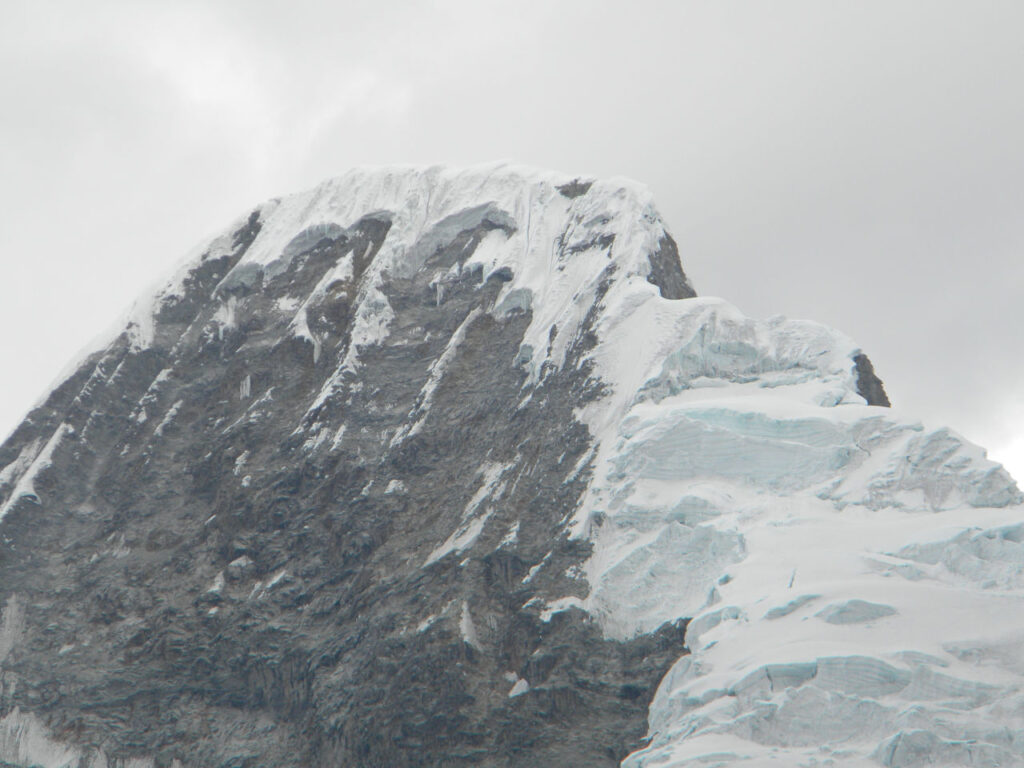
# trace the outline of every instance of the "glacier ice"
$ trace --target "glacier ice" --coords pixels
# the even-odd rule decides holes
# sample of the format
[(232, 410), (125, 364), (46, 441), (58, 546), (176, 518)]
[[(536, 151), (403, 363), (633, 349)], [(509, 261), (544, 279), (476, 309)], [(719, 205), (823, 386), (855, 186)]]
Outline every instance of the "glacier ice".
[(1024, 558), (1020, 492), (1008, 472), (951, 429), (929, 428), (891, 409), (868, 405), (857, 390), (856, 347), (848, 337), (818, 324), (781, 318), (753, 321), (722, 300), (706, 297), (671, 303), (626, 285), (610, 290), (595, 359), (611, 390), (599, 405), (581, 410), (598, 441), (591, 484), (572, 526), (595, 545), (585, 571), (592, 590), (584, 603), (610, 637), (627, 638), (685, 616), (689, 651), (663, 679), (649, 710), (650, 743), (622, 763), (628, 768), (686, 765), (1024, 765), (1024, 652), (1011, 652), (1012, 640), (992, 646), (991, 637), (1024, 638)]
[(857, 599), (852, 599), (830, 604), (816, 614), (817, 617), (831, 624), (850, 624), (866, 622), (896, 614), (897, 610), (890, 606)]

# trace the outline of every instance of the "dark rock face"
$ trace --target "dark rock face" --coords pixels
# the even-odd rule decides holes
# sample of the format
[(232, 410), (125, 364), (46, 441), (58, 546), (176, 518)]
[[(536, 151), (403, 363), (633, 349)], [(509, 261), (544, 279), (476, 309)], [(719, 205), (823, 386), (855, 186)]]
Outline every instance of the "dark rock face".
[[(384, 341), (360, 347), (358, 366), (338, 366), (352, 342), (367, 277), (393, 226), (388, 212), (294, 233), (280, 269), (242, 261), (265, 224), (258, 209), (231, 235), (230, 247), (206, 255), (155, 309), (151, 343), (139, 346), (129, 330), (83, 363), (0, 447), (0, 466), (20, 468), (1, 484), (0, 601), (17, 640), (4, 647), (0, 713), (31, 713), (83, 768), (102, 754), (111, 766), (142, 757), (157, 766), (458, 766), (615, 765), (642, 741), (649, 702), (663, 673), (683, 652), (685, 620), (627, 642), (607, 640), (596, 623), (579, 608), (544, 613), (545, 601), (589, 592), (579, 570), (591, 547), (563, 530), (587, 485), (592, 437), (575, 412), (604, 391), (589, 355), (596, 342), (595, 317), (616, 265), (609, 263), (560, 367), (549, 364), (531, 382), (523, 339), (534, 310), (514, 303), (497, 313), (494, 303), (514, 272), (462, 266), (487, 237), (510, 237), (517, 222), (484, 204), (445, 220), (413, 246), (421, 267), (385, 274), (380, 285), (392, 313)], [(693, 295), (668, 235), (649, 257), (652, 281), (668, 299)], [(615, 246), (597, 237), (565, 257)], [(561, 194), (584, 197), (591, 185), (573, 182)]]
[(870, 359), (865, 354), (856, 354), (853, 359), (857, 376), (856, 386), (858, 394), (865, 398), (868, 404), (890, 408), (891, 404), (884, 389), (883, 383), (875, 373)]
[(578, 197), (587, 193), (592, 186), (592, 182), (579, 179), (576, 179), (556, 187), (561, 194), (570, 199)]
[(647, 280), (658, 287), (662, 297), (669, 299), (682, 299), (695, 297), (696, 293), (691, 286), (682, 269), (676, 244), (670, 235), (666, 233), (659, 244), (659, 249), (649, 255), (650, 271)]

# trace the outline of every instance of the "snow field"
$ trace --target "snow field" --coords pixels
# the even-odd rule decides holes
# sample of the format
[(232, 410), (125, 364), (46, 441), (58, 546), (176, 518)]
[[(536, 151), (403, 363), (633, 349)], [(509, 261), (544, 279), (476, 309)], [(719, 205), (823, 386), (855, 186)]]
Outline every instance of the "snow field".
[(585, 604), (610, 637), (627, 638), (688, 616), (687, 655), (663, 679), (649, 711), (651, 744), (623, 762), (628, 768), (693, 764), (899, 766), (1024, 764), (1024, 540), (1019, 491), (1007, 472), (948, 429), (929, 430), (889, 409), (867, 406), (856, 392), (852, 341), (820, 325), (782, 320), (752, 321), (718, 299), (642, 300), (640, 286), (619, 302), (620, 315), (608, 314), (596, 360), (614, 392), (582, 415), (599, 437), (593, 479), (572, 529), (595, 543), (585, 571), (592, 590)]

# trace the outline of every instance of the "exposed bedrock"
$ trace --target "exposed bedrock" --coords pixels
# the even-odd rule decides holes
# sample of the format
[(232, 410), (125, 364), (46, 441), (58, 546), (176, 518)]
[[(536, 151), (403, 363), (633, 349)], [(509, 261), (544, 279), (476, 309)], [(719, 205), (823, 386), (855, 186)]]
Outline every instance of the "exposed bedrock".
[(886, 393), (882, 382), (875, 373), (872, 363), (866, 355), (859, 353), (853, 358), (857, 375), (857, 391), (869, 404), (887, 407), (891, 405)]

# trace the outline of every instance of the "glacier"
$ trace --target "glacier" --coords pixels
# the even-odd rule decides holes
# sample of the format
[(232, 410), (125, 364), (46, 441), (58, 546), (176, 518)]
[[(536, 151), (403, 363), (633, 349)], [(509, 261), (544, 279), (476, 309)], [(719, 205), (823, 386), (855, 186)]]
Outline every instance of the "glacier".
[[(695, 298), (673, 304), (653, 298), (608, 317), (600, 368), (618, 387), (588, 415), (601, 438), (594, 477), (573, 526), (595, 545), (585, 571), (592, 590), (584, 604), (612, 637), (627, 638), (683, 616), (691, 618), (685, 639), (689, 650), (663, 680), (650, 708), (650, 745), (622, 763), (631, 768), (696, 764), (791, 765), (979, 766), (1024, 764), (1023, 658), (1021, 495), (1009, 473), (952, 430), (925, 427), (891, 409), (868, 405), (857, 390), (856, 349), (848, 338), (821, 325), (778, 318), (755, 322), (719, 299)], [(644, 338), (640, 351), (630, 341)]]
[[(595, 547), (585, 571), (592, 590), (585, 604), (611, 637), (630, 637), (682, 616), (691, 617), (686, 636), (689, 651), (663, 679), (650, 709), (650, 745), (622, 763), (631, 768), (696, 764), (792, 765), (979, 766), (1024, 764), (1021, 650), (1024, 646), (1020, 491), (1006, 471), (953, 431), (925, 427), (888, 408), (867, 405), (857, 391), (853, 342), (821, 325), (784, 320), (752, 321), (721, 300), (696, 298), (674, 304), (652, 300), (650, 310), (610, 317), (603, 361), (609, 379), (621, 382), (610, 399), (620, 417), (604, 421), (597, 407), (590, 417), (601, 436), (595, 475), (574, 525)], [(629, 354), (631, 337), (649, 339), (650, 358)]]
[[(146, 466), (200, 423), (211, 447), (188, 467), (223, 458), (222, 503), (182, 517), (185, 529), (214, 531), (254, 493), (284, 485), (278, 442), (319, 472), (326, 465), (360, 480), (347, 502), (403, 511), (418, 491), (408, 455), (431, 430), (445, 430), (442, 400), (491, 396), (469, 390), (463, 369), (493, 353), (516, 377), (509, 401), (483, 404), (511, 422), (557, 390), (566, 397), (587, 444), (558, 456), (518, 445), (469, 455), (448, 481), (461, 492), (419, 519), (410, 543), (388, 566), (416, 585), (516, 551), (515, 597), (530, 596), (514, 609), (554, 632), (562, 621), (591, 621), (603, 639), (624, 646), (685, 622), (685, 648), (676, 654), (649, 701), (646, 742), (621, 760), (626, 768), (687, 765), (1024, 766), (1024, 500), (1012, 476), (954, 430), (912, 420), (890, 405), (862, 350), (844, 334), (814, 322), (777, 317), (753, 320), (721, 298), (695, 296), (649, 190), (627, 179), (586, 180), (507, 163), (466, 168), (360, 168), (301, 193), (266, 202), (196, 248), (165, 282), (142, 300), (61, 387), (74, 390), (68, 407), (40, 406), (0, 452), (0, 519), (61, 508), (61, 492), (77, 500), (72, 515), (92, 515), (85, 498), (113, 455)], [(302, 591), (309, 571), (290, 559), (266, 560), (232, 542), (205, 554), (188, 574), (204, 623)], [(473, 593), (422, 594), (396, 636), (426, 638), (445, 630), (483, 657), (500, 645), (501, 613)], [(0, 760), (19, 765), (106, 765), (106, 752), (62, 742), (33, 712), (9, 706), (0, 717)], [(547, 693), (536, 667), (501, 668), (494, 689), (505, 706), (525, 706)], [(25, 644), (23, 604), (11, 596), (3, 613), (0, 657)], [(88, 563), (136, 557), (124, 530), (106, 531)], [(536, 523), (542, 497), (566, 493), (551, 534)], [(256, 364), (284, 348), (300, 373), (272, 376)], [(393, 391), (373, 378), (401, 355), (410, 360)], [(200, 422), (188, 376), (214, 393)], [(145, 362), (145, 382), (119, 390), (138, 361)], [(80, 499), (61, 485), (81, 477), (88, 490)], [(548, 478), (525, 498), (514, 495), (535, 476)], [(396, 283), (419, 289), (415, 313)], [(85, 652), (78, 641), (62, 645), (61, 660)], [(129, 405), (115, 429), (108, 424), (116, 403)], [(375, 528), (352, 549), (373, 551)], [(335, 243), (357, 243), (324, 262)], [(423, 317), (460, 307), (431, 326)], [(325, 688), (348, 680), (334, 670)], [(158, 763), (135, 755), (139, 768)]]

